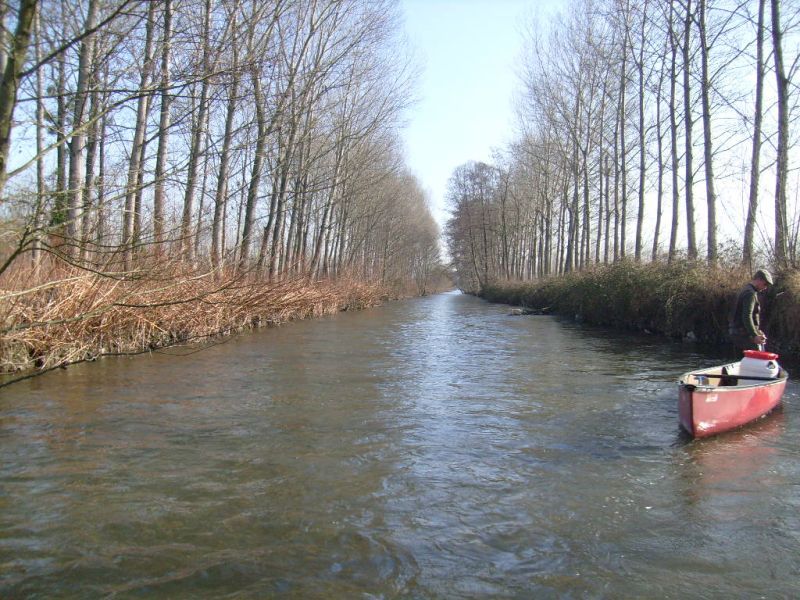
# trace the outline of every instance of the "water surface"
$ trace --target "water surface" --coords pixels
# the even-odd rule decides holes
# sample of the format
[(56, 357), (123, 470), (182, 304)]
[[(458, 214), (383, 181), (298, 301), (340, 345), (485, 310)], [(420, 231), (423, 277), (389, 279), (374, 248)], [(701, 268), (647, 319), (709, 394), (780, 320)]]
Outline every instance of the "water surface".
[(682, 371), (721, 362), (722, 355), (657, 339), (586, 328), (549, 317), (511, 317), (508, 308), (458, 294), (447, 294), (243, 335), (199, 352), (188, 350), (77, 366), (4, 389), (0, 398), (0, 597), (329, 598), (490, 598), (797, 597), (800, 592), (800, 428), (797, 385), (790, 381), (782, 410), (748, 429), (693, 443), (678, 431), (675, 381)]

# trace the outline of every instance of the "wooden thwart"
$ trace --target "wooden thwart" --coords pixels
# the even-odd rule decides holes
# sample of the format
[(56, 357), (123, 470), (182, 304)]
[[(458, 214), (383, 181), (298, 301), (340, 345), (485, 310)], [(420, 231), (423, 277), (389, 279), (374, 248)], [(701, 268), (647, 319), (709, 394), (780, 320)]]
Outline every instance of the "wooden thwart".
[(719, 378), (742, 379), (752, 380), (757, 381), (778, 381), (779, 377), (763, 377), (743, 375), (723, 374), (713, 374), (699, 373), (695, 375), (696, 377)]

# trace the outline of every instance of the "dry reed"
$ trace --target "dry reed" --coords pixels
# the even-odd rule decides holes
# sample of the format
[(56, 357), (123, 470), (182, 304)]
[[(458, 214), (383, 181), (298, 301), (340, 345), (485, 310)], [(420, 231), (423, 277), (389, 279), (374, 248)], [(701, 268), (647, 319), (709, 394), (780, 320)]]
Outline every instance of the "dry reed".
[(233, 272), (212, 272), (187, 268), (178, 264), (168, 264), (149, 270), (149, 275), (140, 277), (116, 277), (60, 266), (43, 269), (19, 268), (0, 279), (0, 372), (8, 373), (34, 369), (41, 371), (107, 355), (134, 353), (225, 335), (255, 327), (375, 305), (386, 299), (390, 293), (383, 285), (346, 278), (313, 282), (302, 278), (271, 283), (251, 276), (240, 276)]

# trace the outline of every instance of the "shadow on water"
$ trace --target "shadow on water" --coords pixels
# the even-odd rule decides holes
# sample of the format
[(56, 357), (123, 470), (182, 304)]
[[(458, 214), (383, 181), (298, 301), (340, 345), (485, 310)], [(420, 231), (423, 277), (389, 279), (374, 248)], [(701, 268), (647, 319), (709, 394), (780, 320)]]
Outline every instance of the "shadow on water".
[(795, 596), (800, 545), (797, 386), (790, 381), (784, 409), (747, 428), (707, 440), (688, 441), (677, 426), (676, 380), (683, 371), (720, 361), (720, 350), (665, 342), (656, 338), (584, 327), (550, 317), (510, 317), (507, 308), (459, 294), (446, 294), (254, 333), (185, 358), (162, 355), (84, 365), (20, 384), (0, 398), (0, 597), (195, 597), (378, 598), (674, 597), (711, 589), (720, 596), (753, 596), (765, 590), (778, 597)]

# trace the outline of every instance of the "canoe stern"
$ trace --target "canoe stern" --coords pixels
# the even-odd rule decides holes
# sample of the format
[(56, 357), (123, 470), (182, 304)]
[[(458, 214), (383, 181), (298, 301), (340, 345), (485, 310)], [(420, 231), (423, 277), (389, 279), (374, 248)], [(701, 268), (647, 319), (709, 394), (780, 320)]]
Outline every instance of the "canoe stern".
[(679, 388), (679, 392), (678, 409), (680, 425), (691, 435), (695, 435), (695, 430), (693, 418), (693, 400), (692, 396), (695, 389), (694, 385), (681, 384)]

